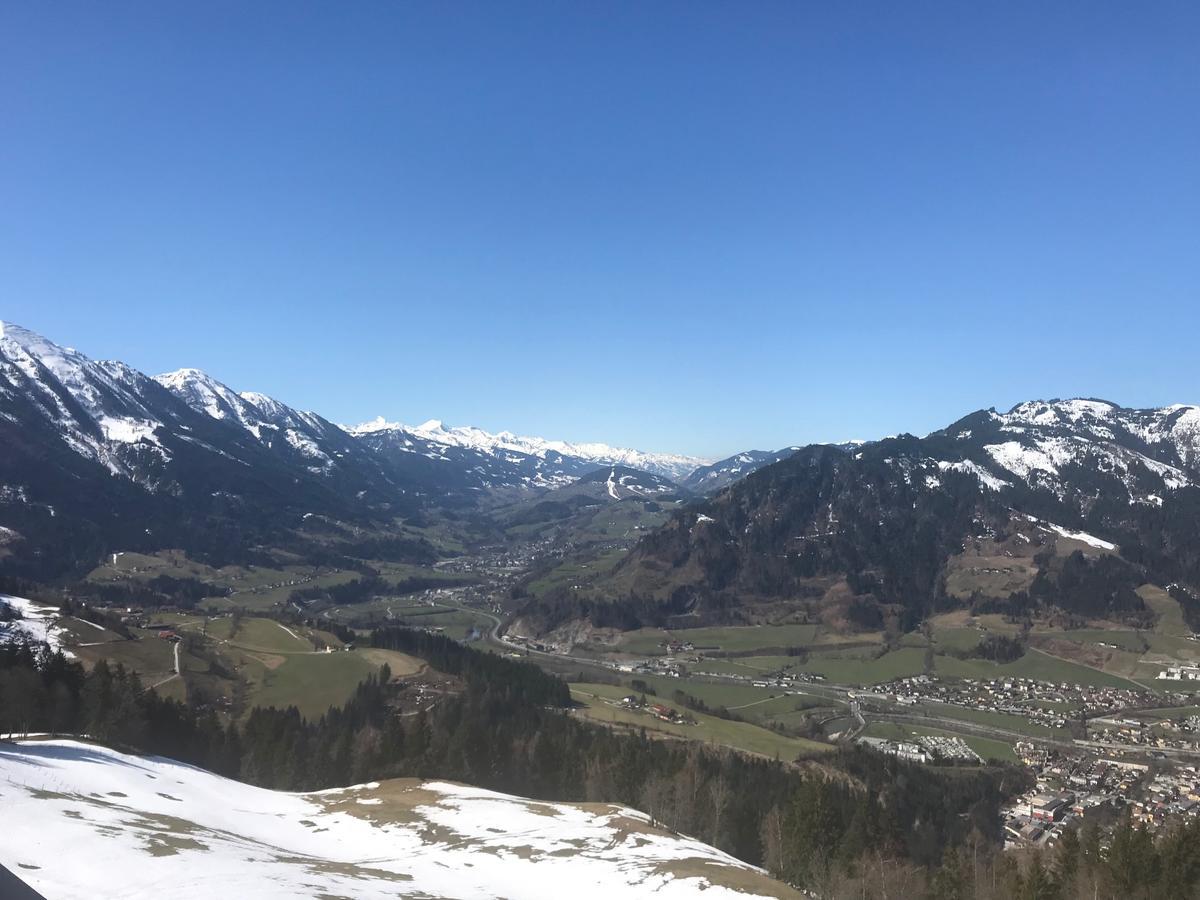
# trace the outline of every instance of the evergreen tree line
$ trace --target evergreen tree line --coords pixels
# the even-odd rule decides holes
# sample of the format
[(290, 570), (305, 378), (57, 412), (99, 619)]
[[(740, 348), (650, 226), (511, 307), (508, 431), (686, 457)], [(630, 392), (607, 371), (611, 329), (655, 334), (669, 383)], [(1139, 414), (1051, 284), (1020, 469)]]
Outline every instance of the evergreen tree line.
[[(994, 898), (1018, 898), (1024, 900), (1183, 900), (1200, 896), (1200, 821), (1192, 820), (1154, 835), (1143, 827), (1135, 827), (1126, 816), (1107, 833), (1094, 824), (1064, 831), (1053, 850), (1018, 853), (971, 852), (972, 848), (955, 848), (946, 854), (941, 866), (926, 878), (924, 894), (933, 900), (990, 900)], [(862, 896), (862, 885), (842, 885), (841, 893)]]
[(169, 756), (260, 786), (290, 790), (320, 789), (391, 777), (444, 778), (538, 799), (619, 803), (641, 809), (662, 825), (707, 841), (794, 884), (817, 886), (832, 877), (859, 878), (869, 860), (882, 855), (920, 867), (937, 866), (945, 851), (971, 840), (990, 848), (1000, 844), (998, 808), (1004, 797), (1026, 786), (1023, 771), (1007, 768), (936, 771), (859, 748), (839, 749), (801, 767), (685, 743), (654, 740), (644, 732), (619, 732), (574, 718), (561, 708), (570, 702), (566, 685), (532, 665), (475, 651), (436, 635), (390, 628), (376, 633), (371, 643), (417, 655), (463, 682), (461, 694), (443, 697), (430, 709), (399, 715), (388, 668), (365, 680), (346, 704), (308, 721), (295, 709), (255, 708), (241, 724), (223, 725), (213, 713), (160, 697), (124, 668), (100, 662), (90, 671), (56, 653), (13, 644), (0, 648), (0, 729), (10, 732), (44, 731), (88, 735), (113, 745)]

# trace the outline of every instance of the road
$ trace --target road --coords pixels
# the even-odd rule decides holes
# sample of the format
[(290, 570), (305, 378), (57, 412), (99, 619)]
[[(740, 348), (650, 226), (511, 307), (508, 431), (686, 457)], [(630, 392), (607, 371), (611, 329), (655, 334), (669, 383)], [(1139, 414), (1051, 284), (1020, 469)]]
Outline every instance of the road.
[(180, 641), (177, 640), (172, 642), (173, 646), (173, 673), (165, 678), (148, 686), (146, 689), (151, 689), (156, 688), (173, 680), (181, 676), (180, 647)]
[[(1143, 748), (1091, 741), (1052, 738), (959, 719), (897, 712), (862, 711), (858, 699), (863, 698), (886, 702), (886, 698), (857, 687), (829, 684), (814, 684), (804, 683), (793, 687), (800, 692), (844, 704), (856, 722), (844, 737), (850, 741), (866, 730), (870, 721), (876, 721), (932, 727), (952, 733), (996, 739), (1008, 742), (1024, 741), (1065, 750), (1079, 750), (1084, 747), (1106, 750), (1152, 750), (1158, 748)], [(494, 646), (525, 655), (611, 671), (611, 667), (606, 666), (594, 658), (542, 651), (509, 642), (500, 634), (505, 622), (498, 616), (476, 608), (443, 603), (444, 605), (483, 616), (493, 623), (485, 639)], [(687, 680), (746, 685), (744, 680), (727, 676), (690, 674)], [(1165, 750), (1168, 755), (1200, 760), (1200, 751)], [(750, 706), (772, 699), (768, 697), (745, 706)]]

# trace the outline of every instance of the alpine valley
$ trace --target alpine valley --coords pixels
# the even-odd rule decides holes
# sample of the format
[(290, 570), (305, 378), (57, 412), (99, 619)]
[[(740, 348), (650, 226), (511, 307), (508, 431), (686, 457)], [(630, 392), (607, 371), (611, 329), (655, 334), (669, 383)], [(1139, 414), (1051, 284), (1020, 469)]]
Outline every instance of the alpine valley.
[[(45, 897), (91, 897), (119, 860), (125, 896), (558, 896), (558, 878), (586, 896), (955, 897), (1193, 896), (1200, 883), (1200, 775), (1200, 406), (1130, 409), (1099, 399), (1039, 400), (973, 412), (933, 434), (744, 451), (721, 461), (429, 423), (343, 425), (185, 367), (156, 377), (58, 345), (17, 325), (0, 324), (0, 826), (52, 838), (5, 841), (0, 863)], [(1049, 852), (1060, 893), (1040, 892)], [(201, 874), (171, 885), (180, 861)]]

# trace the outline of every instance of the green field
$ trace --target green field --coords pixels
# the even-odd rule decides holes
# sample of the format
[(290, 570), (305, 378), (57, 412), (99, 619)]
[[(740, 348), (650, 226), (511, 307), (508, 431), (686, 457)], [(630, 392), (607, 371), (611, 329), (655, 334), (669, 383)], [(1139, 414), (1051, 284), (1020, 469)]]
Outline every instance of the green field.
[(1085, 684), (1114, 687), (1142, 691), (1145, 687), (1123, 677), (1097, 670), (1049, 655), (1031, 647), (1020, 659), (1010, 663), (1000, 664), (980, 659), (959, 659), (955, 657), (939, 655), (935, 657), (935, 670), (940, 676), (982, 679), (989, 679), (1008, 676), (1028, 678), (1056, 683)]
[[(821, 674), (829, 683), (866, 686), (925, 672), (924, 640), (916, 635), (909, 635), (913, 640), (903, 640), (898, 648), (875, 658), (878, 648), (821, 646), (809, 652), (807, 659), (777, 655), (704, 659), (691, 666), (697, 672), (753, 678), (783, 669)], [(1064, 682), (1142, 690), (1146, 688), (1126, 677), (1141, 673), (1135, 653), (1111, 649), (1107, 671), (1102, 671), (1030, 648), (1022, 658), (1004, 665), (977, 658), (962, 659), (939, 651), (934, 658), (934, 672), (940, 676), (983, 679), (1013, 676), (1060, 683)], [(1143, 639), (1156, 649), (1175, 658), (1200, 658), (1200, 643), (1168, 636), (1096, 629), (1045, 634), (1073, 641), (1104, 641), (1115, 646), (1142, 646)], [(969, 649), (977, 644), (982, 632), (972, 628), (940, 628), (934, 633), (937, 648)], [(636, 632), (639, 649), (666, 632)], [(723, 637), (727, 629), (696, 629), (697, 635)], [(692, 631), (672, 632), (673, 639), (690, 639), (702, 646)], [(752, 643), (754, 639), (738, 630), (734, 633), (739, 643)], [(1144, 676), (1152, 679), (1158, 668), (1146, 668)], [(816, 626), (792, 626), (810, 630)], [(771, 643), (761, 637), (758, 643)]]
[(1191, 634), (1191, 630), (1185, 622), (1180, 604), (1165, 589), (1152, 585), (1144, 585), (1136, 590), (1142, 601), (1158, 616), (1154, 632), (1164, 635), (1186, 637)]
[(1035, 723), (1023, 717), (989, 710), (938, 703), (921, 703), (912, 708), (926, 715), (941, 718), (958, 719), (963, 721), (997, 728), (1026, 735), (1056, 739), (1070, 739), (1069, 730), (1052, 728)]
[[(284, 626), (270, 619), (248, 617), (241, 620), (235, 635), (232, 617), (222, 617), (209, 620), (207, 636), (212, 641), (231, 641), (241, 648), (279, 652), (311, 652), (314, 648), (313, 644), (302, 636), (308, 632), (301, 627)], [(180, 625), (182, 630), (195, 631), (194, 627)]]
[(296, 583), (287, 583), (271, 586), (237, 590), (231, 595), (210, 600), (205, 604), (208, 608), (219, 611), (240, 608), (252, 611), (266, 611), (286, 603), (294, 590), (309, 588), (337, 586), (358, 579), (359, 573), (349, 570), (345, 570), (318, 575)]
[(103, 658), (114, 664), (120, 664), (137, 673), (147, 685), (174, 672), (173, 647), (171, 643), (158, 638), (155, 633), (134, 629), (137, 640), (121, 640), (85, 647), (76, 646), (71, 649), (85, 663), (92, 664)]
[(1154, 654), (1174, 660), (1193, 661), (1200, 659), (1200, 642), (1182, 636), (1151, 633), (1145, 635), (1149, 648), (1148, 656)]
[(627, 632), (622, 638), (619, 649), (629, 652), (649, 655), (660, 653), (659, 643), (664, 640), (691, 641), (697, 648), (737, 651), (808, 645), (816, 642), (821, 626), (809, 624), (788, 625), (733, 626), (697, 628), (680, 630), (644, 629)]
[[(815, 692), (785, 693), (779, 688), (759, 688), (752, 685), (656, 676), (635, 676), (654, 690), (658, 699), (671, 701), (674, 691), (680, 691), (695, 697), (714, 709), (723, 707), (749, 722), (764, 724), (774, 721), (786, 724), (797, 724), (800, 717), (798, 709), (829, 705), (840, 706), (841, 702), (822, 695), (819, 688), (811, 688)], [(632, 688), (621, 686), (621, 696), (633, 692)]]
[(781, 656), (752, 656), (733, 658), (706, 658), (690, 667), (697, 672), (725, 675), (739, 675), (754, 678), (782, 670), (800, 671), (800, 661), (797, 657)]
[[(120, 554), (89, 572), (88, 580), (98, 583), (117, 584), (123, 581), (141, 582), (162, 575), (183, 579), (197, 579), (215, 586), (214, 596), (203, 601), (201, 606), (219, 612), (241, 607), (252, 612), (269, 610), (286, 603), (293, 591), (306, 588), (335, 586), (360, 578), (359, 572), (349, 569), (343, 570), (291, 564), (289, 554), (276, 550), (274, 555), (280, 562), (274, 566), (233, 566), (214, 568), (190, 559), (180, 551), (167, 550), (151, 555), (130, 552)], [(385, 561), (364, 560), (379, 572), (381, 578), (394, 586), (412, 578), (427, 579), (451, 585), (467, 583), (475, 580), (468, 576), (431, 567)], [(462, 549), (459, 543), (442, 544), (442, 549)], [(411, 529), (401, 529), (405, 533), (413, 533)]]
[(364, 603), (339, 607), (329, 611), (330, 617), (336, 621), (347, 621), (375, 617), (382, 624), (403, 622), (412, 626), (438, 628), (444, 629), (447, 636), (457, 639), (467, 638), (472, 629), (486, 633), (495, 622), (482, 612), (446, 605), (415, 604), (404, 598), (379, 598)]
[(314, 718), (326, 712), (330, 706), (342, 704), (352, 696), (357, 685), (379, 668), (359, 652), (337, 652), (329, 654), (300, 654), (289, 656), (275, 668), (263, 667), (258, 676), (257, 684), (251, 694), (252, 705), (284, 707), (295, 705), (305, 717)]
[(874, 659), (860, 655), (848, 653), (840, 654), (813, 653), (807, 661), (798, 667), (804, 671), (822, 674), (830, 683), (850, 685), (867, 686), (924, 673), (925, 651), (914, 647), (901, 647)]
[(349, 699), (360, 682), (387, 662), (396, 676), (417, 672), (420, 662), (403, 654), (371, 648), (326, 653), (315, 651), (310, 634), (332, 647), (341, 647), (341, 642), (329, 633), (255, 617), (243, 617), (235, 633), (233, 617), (223, 616), (206, 620), (200, 616), (175, 613), (156, 616), (158, 623), (172, 625), (184, 639), (180, 646), (181, 678), (174, 678), (174, 645), (151, 631), (135, 629), (138, 640), (118, 640), (93, 646), (75, 646), (74, 651), (88, 664), (103, 658), (135, 670), (147, 686), (154, 685), (162, 695), (184, 699), (197, 690), (210, 700), (230, 704), (239, 695), (243, 715), (255, 706), (297, 707), (306, 717), (316, 717)]
[[(830, 745), (777, 734), (769, 730), (747, 722), (732, 721), (698, 713), (690, 713), (699, 724), (687, 725), (665, 722), (647, 713), (622, 708), (606, 701), (618, 700), (631, 692), (626, 688), (609, 685), (581, 683), (571, 685), (572, 698), (584, 705), (583, 715), (594, 721), (643, 728), (709, 744), (728, 747), (750, 753), (789, 761), (800, 756), (830, 751)], [(686, 710), (668, 699), (649, 698), (651, 703), (660, 703), (682, 712)]]
[(122, 581), (145, 581), (162, 574), (181, 579), (194, 578), (231, 591), (229, 595), (210, 598), (206, 603), (216, 609), (226, 609), (239, 606), (249, 609), (265, 609), (285, 601), (292, 591), (300, 587), (340, 584), (358, 576), (356, 572), (322, 570), (307, 566), (281, 564), (275, 567), (247, 566), (210, 567), (190, 559), (180, 551), (168, 550), (151, 555), (129, 552), (120, 554), (89, 573), (88, 580), (100, 583), (118, 583)]
[(968, 651), (976, 647), (987, 632), (981, 630), (977, 628), (963, 627), (942, 627), (934, 630), (934, 641), (936, 649), (942, 652), (957, 650), (962, 651)]
[(552, 590), (571, 587), (610, 572), (628, 552), (623, 548), (617, 548), (598, 555), (565, 560), (559, 565), (529, 583), (528, 588), (531, 595), (540, 596)]
[(1065, 630), (1035, 629), (1032, 636), (1056, 638), (1085, 644), (1107, 644), (1132, 653), (1139, 654), (1143, 653), (1155, 635), (1129, 630), (1083, 629)]

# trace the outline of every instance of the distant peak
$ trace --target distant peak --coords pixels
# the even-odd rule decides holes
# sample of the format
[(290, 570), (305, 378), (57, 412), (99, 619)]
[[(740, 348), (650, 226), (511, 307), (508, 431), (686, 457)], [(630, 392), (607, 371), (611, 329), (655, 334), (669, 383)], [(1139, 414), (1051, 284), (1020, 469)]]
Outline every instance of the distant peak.
[(0, 319), (0, 336), (21, 343), (30, 337), (44, 341), (45, 339), (33, 332), (23, 327)]
[(39, 357), (46, 355), (77, 355), (77, 351), (70, 348), (63, 348), (38, 333), (13, 323), (0, 320), (0, 339), (10, 340), (19, 345), (32, 355)]
[(367, 422), (352, 426), (341, 426), (343, 430), (351, 434), (367, 434), (385, 431), (404, 430), (403, 424), (388, 421), (382, 416), (378, 416)]
[(164, 385), (182, 385), (192, 383), (217, 384), (216, 380), (203, 371), (195, 368), (185, 367), (166, 373), (154, 376), (155, 380)]
[(436, 419), (430, 419), (415, 428), (419, 432), (437, 432), (446, 430), (445, 426), (442, 420)]

